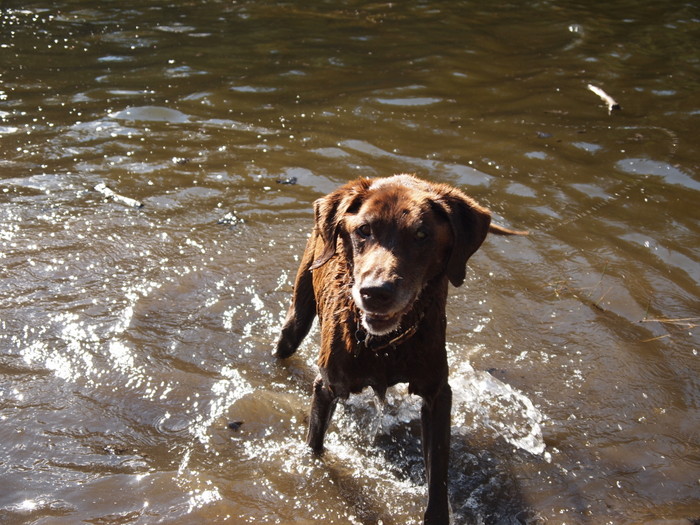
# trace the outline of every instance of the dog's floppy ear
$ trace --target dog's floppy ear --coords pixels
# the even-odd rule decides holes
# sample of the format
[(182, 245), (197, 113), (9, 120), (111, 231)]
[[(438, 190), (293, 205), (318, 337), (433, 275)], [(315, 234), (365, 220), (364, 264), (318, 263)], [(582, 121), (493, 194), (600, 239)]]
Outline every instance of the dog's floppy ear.
[(323, 253), (311, 264), (310, 269), (316, 269), (324, 264), (335, 254), (336, 248), (336, 239), (339, 227), (338, 220), (338, 208), (343, 196), (338, 191), (318, 199), (314, 203), (314, 214), (316, 234), (323, 244)]
[(315, 229), (324, 246), (321, 255), (309, 266), (312, 270), (321, 267), (336, 254), (336, 240), (340, 232), (343, 216), (359, 207), (370, 184), (368, 179), (360, 179), (347, 184), (330, 194), (318, 199), (314, 203)]
[(454, 239), (451, 253), (447, 265), (447, 274), (451, 283), (457, 287), (463, 283), (466, 275), (466, 262), (474, 254), (484, 241), (488, 232), (491, 219), (490, 212), (458, 190), (451, 189), (440, 196), (439, 202), (446, 213), (452, 229)]

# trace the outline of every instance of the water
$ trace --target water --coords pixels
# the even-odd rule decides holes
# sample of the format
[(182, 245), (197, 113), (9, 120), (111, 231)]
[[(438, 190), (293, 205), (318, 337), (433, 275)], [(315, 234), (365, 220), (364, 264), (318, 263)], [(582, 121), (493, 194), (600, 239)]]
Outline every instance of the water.
[[(466, 286), (450, 291), (448, 336), (454, 401), (450, 500), (454, 523), (683, 523), (700, 518), (699, 207), (698, 7), (694, 3), (617, 1), (592, 5), (573, 2), (483, 5), (475, 2), (279, 2), (65, 2), (0, 3), (0, 522), (5, 523), (308, 523), (419, 524), (426, 494), (420, 453), (418, 401), (399, 386), (382, 406), (369, 393), (351, 399), (336, 412), (323, 459), (311, 456), (303, 443), (318, 334), (314, 332), (294, 359), (278, 364), (270, 356), (291, 292), (291, 282), (312, 220), (311, 201), (352, 178), (407, 172), (459, 186), (493, 210), (499, 224), (531, 230), (529, 238), (490, 239), (471, 261)], [(600, 86), (622, 105), (612, 115), (587, 85)]]

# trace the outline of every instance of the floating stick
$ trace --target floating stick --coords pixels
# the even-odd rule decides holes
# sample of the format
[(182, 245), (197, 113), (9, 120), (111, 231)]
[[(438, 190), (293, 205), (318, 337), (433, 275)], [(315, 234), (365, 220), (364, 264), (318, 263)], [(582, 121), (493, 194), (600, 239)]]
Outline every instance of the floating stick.
[(600, 88), (589, 83), (587, 86), (588, 89), (600, 97), (607, 105), (609, 114), (611, 114), (613, 110), (621, 110), (621, 106), (610, 96), (606, 92)]
[(94, 189), (105, 196), (105, 197), (110, 198), (116, 202), (119, 202), (128, 206), (139, 208), (143, 207), (143, 203), (139, 201), (116, 193), (108, 187), (103, 183), (95, 185)]

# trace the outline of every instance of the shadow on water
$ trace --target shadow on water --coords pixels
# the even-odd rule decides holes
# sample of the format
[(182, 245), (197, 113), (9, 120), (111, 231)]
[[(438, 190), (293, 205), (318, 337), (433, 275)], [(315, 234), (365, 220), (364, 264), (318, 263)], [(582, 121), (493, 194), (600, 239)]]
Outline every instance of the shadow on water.
[[(449, 500), (454, 524), (468, 524), (472, 523), (522, 525), (540, 523), (535, 512), (528, 507), (511, 467), (519, 454), (524, 454), (503, 443), (492, 443), (485, 447), (476, 440), (470, 442), (462, 436), (453, 436), (450, 455), (449, 484)], [(417, 484), (425, 484), (425, 472), (422, 458), (419, 421), (415, 421), (402, 428), (398, 427), (388, 435), (379, 436), (375, 442), (396, 476), (400, 478), (404, 476)]]

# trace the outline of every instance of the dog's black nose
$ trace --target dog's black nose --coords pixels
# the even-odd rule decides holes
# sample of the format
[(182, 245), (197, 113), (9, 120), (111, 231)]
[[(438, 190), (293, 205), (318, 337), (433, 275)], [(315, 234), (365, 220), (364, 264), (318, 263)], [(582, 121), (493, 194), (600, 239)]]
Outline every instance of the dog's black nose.
[(393, 302), (396, 290), (395, 284), (388, 282), (379, 283), (361, 287), (360, 292), (362, 298), (364, 309), (372, 311), (381, 312), (387, 309)]

